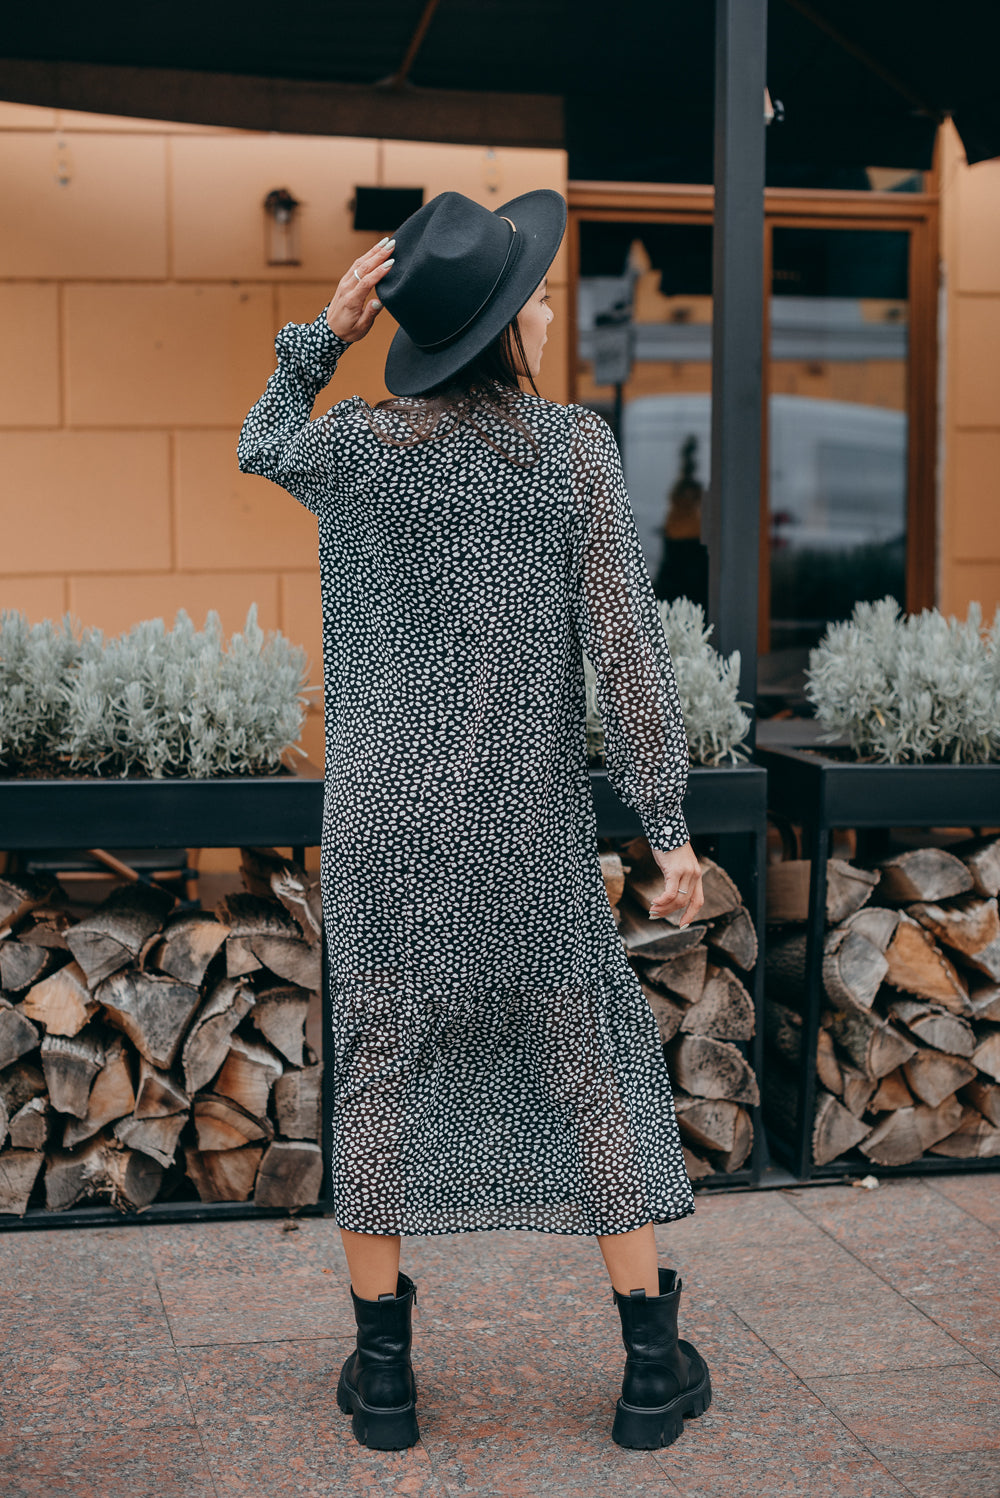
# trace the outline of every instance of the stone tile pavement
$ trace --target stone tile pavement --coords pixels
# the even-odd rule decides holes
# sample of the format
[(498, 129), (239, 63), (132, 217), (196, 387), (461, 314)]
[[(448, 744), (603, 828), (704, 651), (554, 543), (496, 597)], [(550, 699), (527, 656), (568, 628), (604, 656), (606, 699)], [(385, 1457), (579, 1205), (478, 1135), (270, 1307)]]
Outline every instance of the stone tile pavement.
[(0, 1234), (0, 1495), (10, 1498), (344, 1498), (396, 1494), (414, 1498), (744, 1498), (997, 1498), (1000, 1493), (1000, 1173), (886, 1180), (873, 1192), (842, 1184), (698, 1196), (694, 1216), (656, 1230), (663, 1262), (683, 1275), (681, 1333), (700, 1347), (713, 1370), (714, 1405), (663, 1452), (626, 1452), (609, 1439), (625, 1354), (603, 1264), (594, 1239), (516, 1232), (404, 1239), (403, 1266), (418, 1282), (413, 1343), (421, 1442), (404, 1453), (376, 1453), (357, 1446), (333, 1396), (338, 1371), (354, 1340), (346, 1264), (333, 1220), (186, 1223)]

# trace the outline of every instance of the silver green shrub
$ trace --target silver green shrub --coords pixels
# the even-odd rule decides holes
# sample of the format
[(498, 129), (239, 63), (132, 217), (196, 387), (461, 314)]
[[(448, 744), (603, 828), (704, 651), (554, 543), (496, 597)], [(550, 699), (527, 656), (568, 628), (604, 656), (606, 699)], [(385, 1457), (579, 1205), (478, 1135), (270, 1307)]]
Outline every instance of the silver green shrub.
[[(711, 766), (750, 758), (740, 746), (750, 727), (750, 718), (743, 709), (750, 705), (738, 699), (740, 656), (737, 650), (726, 659), (708, 642), (714, 626), (706, 623), (702, 606), (682, 597), (671, 602), (659, 601), (658, 608), (675, 672), (691, 762)], [(604, 762), (604, 744), (594, 667), (584, 653), (587, 712), (587, 751), (590, 761)]]
[(263, 634), (252, 604), (244, 628), (226, 644), (218, 615), (213, 610), (200, 632), (182, 609), (171, 630), (159, 619), (141, 622), (117, 637), (106, 639), (100, 630), (89, 629), (76, 641), (67, 622), (53, 644), (42, 627), (34, 654), (24, 646), (25, 622), (4, 615), (0, 643), (1, 668), (11, 674), (16, 665), (24, 679), (24, 696), (38, 693), (38, 678), (27, 669), (33, 664), (49, 673), (45, 691), (54, 706), (46, 715), (36, 711), (33, 738), (22, 725), (17, 739), (7, 734), (2, 744), (2, 763), (16, 763), (40, 757), (60, 760), (69, 769), (92, 774), (188, 775), (199, 778), (231, 774), (269, 773), (278, 769), (283, 753), (296, 747), (305, 714), (305, 653), (278, 633)]
[(79, 645), (68, 618), (58, 625), (49, 620), (31, 626), (25, 613), (4, 609), (0, 614), (0, 765), (26, 762), (51, 751), (51, 745), (61, 735), (66, 709), (64, 686), (66, 675), (79, 658)]
[(820, 643), (810, 652), (806, 692), (826, 730), (823, 741), (846, 735), (855, 754), (893, 763), (924, 761), (982, 762), (1000, 758), (1000, 608), (989, 631), (983, 629), (980, 605), (971, 603), (964, 622), (933, 609), (911, 616), (902, 615), (897, 601), (888, 596), (876, 602), (858, 602), (849, 620), (831, 624)]

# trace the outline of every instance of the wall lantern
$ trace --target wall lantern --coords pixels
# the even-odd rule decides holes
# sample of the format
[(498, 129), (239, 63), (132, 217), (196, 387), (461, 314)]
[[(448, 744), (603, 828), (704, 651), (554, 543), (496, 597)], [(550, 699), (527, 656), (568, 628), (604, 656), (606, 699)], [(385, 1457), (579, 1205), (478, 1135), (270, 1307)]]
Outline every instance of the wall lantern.
[(299, 265), (297, 209), (301, 206), (286, 187), (270, 191), (263, 203), (266, 216), (266, 261), (268, 265)]

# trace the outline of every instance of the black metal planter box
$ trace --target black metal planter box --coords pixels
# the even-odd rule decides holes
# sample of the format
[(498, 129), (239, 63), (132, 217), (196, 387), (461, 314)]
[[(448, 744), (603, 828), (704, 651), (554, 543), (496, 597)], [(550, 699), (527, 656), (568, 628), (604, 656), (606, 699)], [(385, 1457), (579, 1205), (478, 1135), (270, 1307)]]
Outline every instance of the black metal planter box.
[(858, 1173), (884, 1175), (999, 1169), (1000, 1158), (963, 1160), (925, 1155), (904, 1166), (878, 1166), (856, 1151), (819, 1167), (812, 1162), (811, 1136), (817, 1084), (815, 1058), (823, 996), (822, 974), (827, 878), (826, 867), (832, 830), (851, 827), (861, 832), (860, 845), (877, 849), (879, 832), (896, 827), (979, 827), (1000, 825), (1000, 763), (954, 765), (941, 763), (892, 765), (845, 760), (812, 748), (758, 745), (756, 759), (768, 772), (768, 809), (803, 828), (803, 855), (811, 864), (807, 922), (802, 1047), (795, 1135), (791, 1141), (771, 1134), (770, 1141), (776, 1153), (800, 1181)]
[[(292, 847), (299, 854), (320, 842), (324, 785), (321, 772), (306, 761), (297, 774), (209, 779), (0, 779), (0, 849), (29, 852), (71, 848), (86, 849), (267, 846)], [(710, 832), (733, 839), (732, 865), (721, 857), (736, 880), (762, 937), (766, 774), (756, 766), (692, 770), (685, 812), (692, 832)], [(0, 1214), (0, 1230), (287, 1215), (280, 1209), (263, 1209), (250, 1202), (207, 1203), (167, 1199), (136, 1213), (122, 1213), (112, 1206), (92, 1205), (56, 1212), (31, 1207), (23, 1218)], [(591, 779), (599, 836), (628, 836), (642, 830), (638, 819), (616, 799), (604, 771), (594, 770)], [(332, 1139), (328, 1124), (333, 1115), (332, 1068), (324, 1068), (322, 1145), (323, 1183), (318, 1203), (300, 1210), (309, 1216), (332, 1212), (330, 1189)], [(761, 1168), (762, 1128), (758, 1108), (754, 1115), (754, 1150), (748, 1170), (708, 1178), (704, 1185), (756, 1182)], [(757, 1022), (751, 1062), (759, 1078), (761, 1061), (762, 959), (754, 975), (754, 1000)], [(329, 1028), (324, 1007), (324, 1048), (329, 1055)], [(327, 953), (323, 947), (324, 991)]]

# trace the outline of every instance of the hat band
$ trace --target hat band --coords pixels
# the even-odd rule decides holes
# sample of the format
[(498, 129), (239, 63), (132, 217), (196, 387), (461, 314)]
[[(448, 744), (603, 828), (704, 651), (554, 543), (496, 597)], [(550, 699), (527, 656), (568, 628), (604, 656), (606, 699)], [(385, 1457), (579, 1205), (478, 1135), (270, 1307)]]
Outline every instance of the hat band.
[(516, 226), (513, 221), (504, 216), (504, 220), (511, 225), (512, 234), (504, 262), (496, 279), (485, 298), (468, 319), (458, 328), (441, 339), (434, 342), (422, 343), (412, 340), (421, 350), (427, 352), (443, 347), (456, 339), (470, 327), (482, 313), (494, 297), (507, 277), (515, 259), (514, 252), (515, 246), (518, 242)]

